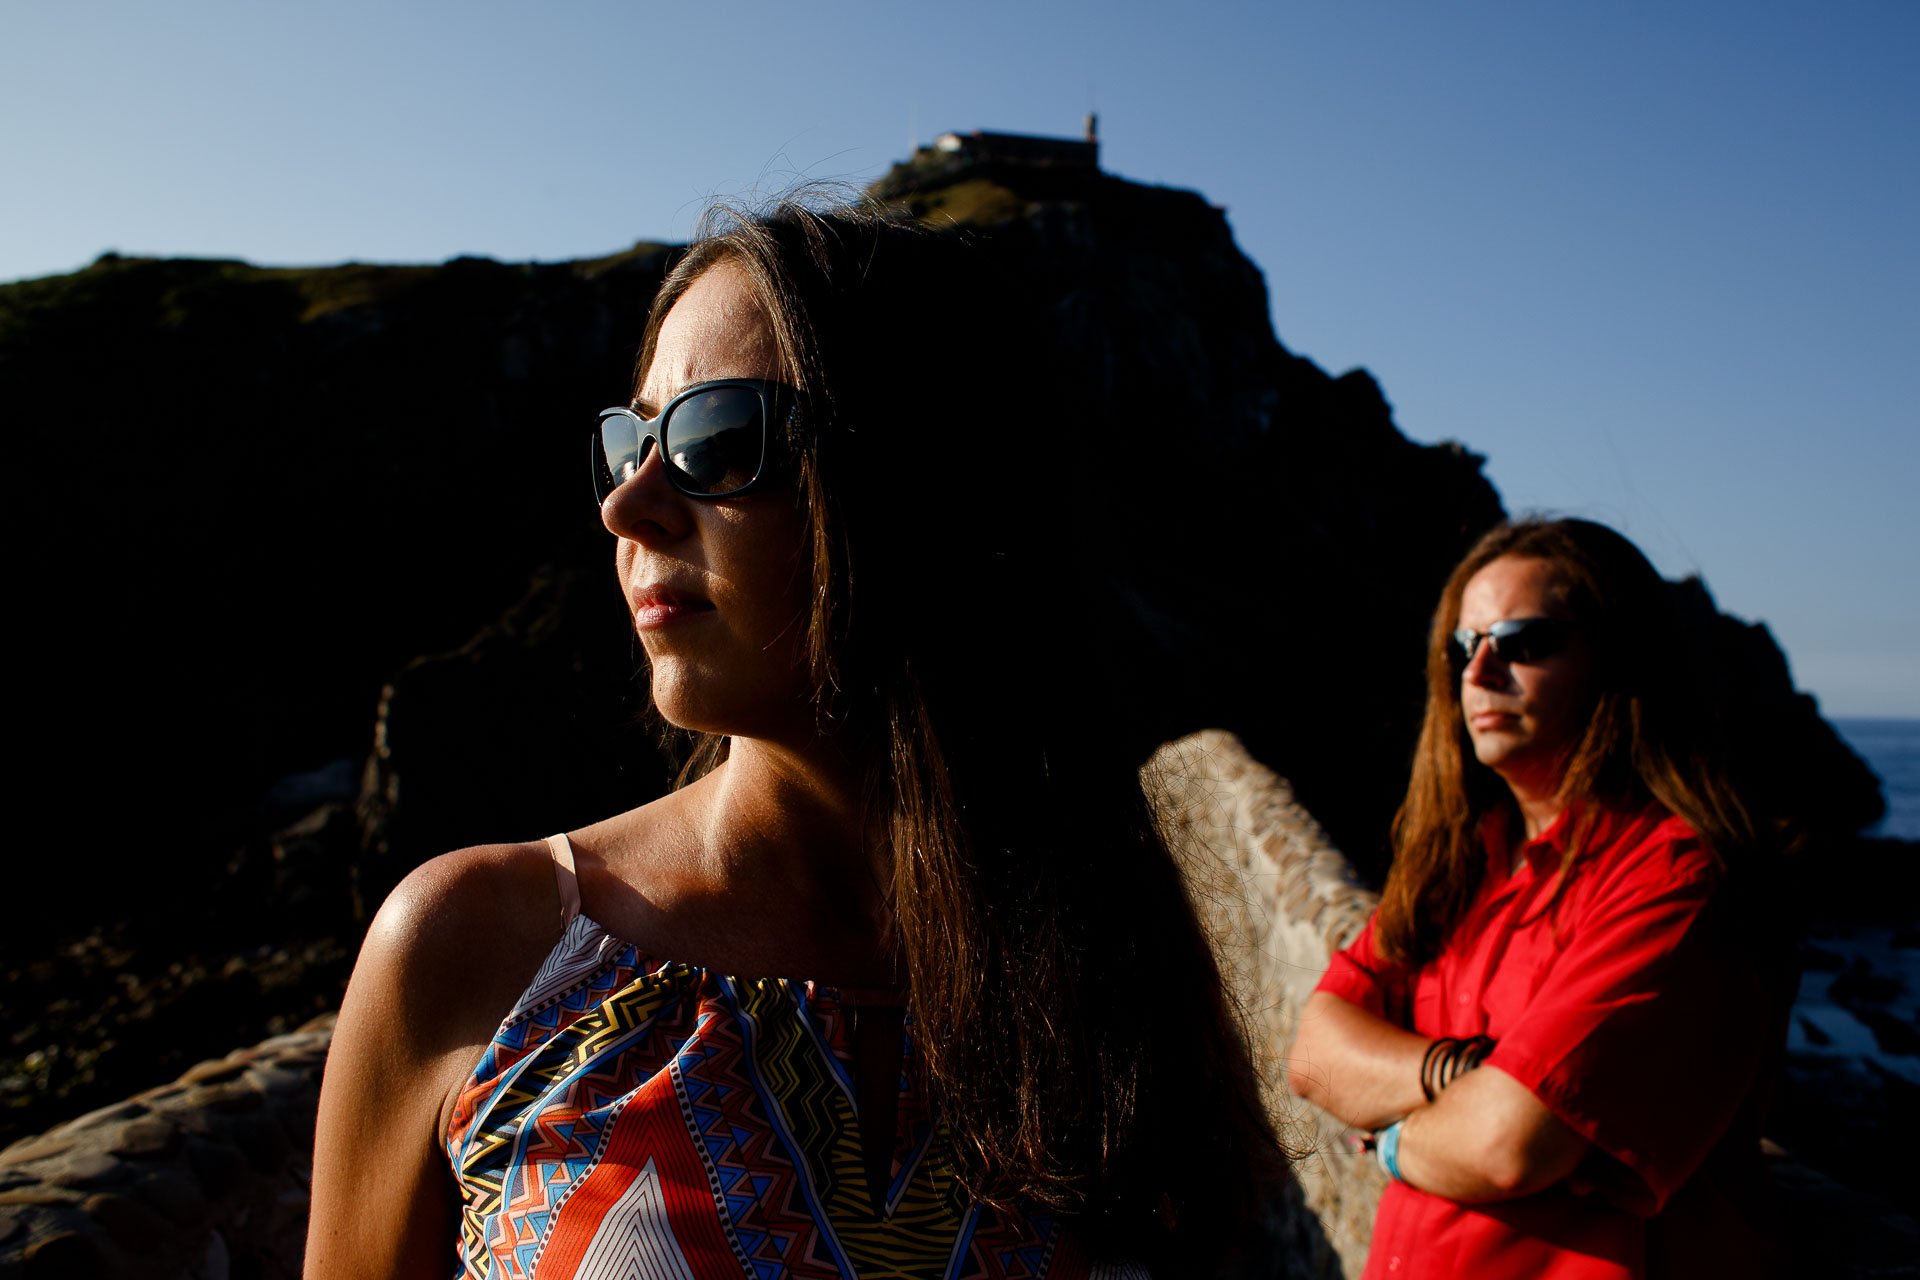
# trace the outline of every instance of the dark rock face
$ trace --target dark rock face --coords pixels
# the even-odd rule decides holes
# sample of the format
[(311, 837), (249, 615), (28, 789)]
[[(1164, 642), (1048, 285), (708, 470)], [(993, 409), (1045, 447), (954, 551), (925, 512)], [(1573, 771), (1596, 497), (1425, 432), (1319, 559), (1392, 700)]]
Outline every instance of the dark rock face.
[(355, 865), (357, 914), (367, 918), (400, 876), (428, 855), (471, 844), (536, 837), (585, 825), (664, 792), (670, 778), (646, 713), (644, 662), (608, 566), (596, 564), (537, 570), (524, 597), (457, 651), (413, 660), (382, 692), (358, 807), (363, 842)]
[[(462, 812), (495, 814), (475, 797), (527, 796), (501, 827), (459, 838), (522, 838), (583, 817), (560, 777), (576, 744), (604, 741), (567, 719), (578, 698), (596, 697), (600, 729), (622, 718), (634, 663), (581, 462), (595, 409), (624, 398), (645, 312), (670, 251), (643, 245), (615, 259), (526, 268), (465, 259), (441, 267), (266, 270), (228, 262), (105, 260), (79, 274), (0, 287), (0, 385), (16, 459), (10, 498), (27, 546), (16, 560), (28, 617), (11, 721), (27, 759), (0, 934), (0, 1140), (134, 1089), (336, 1004), (369, 904), (406, 866), (363, 858), (353, 803), (382, 691), (419, 655), (456, 654), (491, 624), (509, 629), (541, 566), (608, 585), (599, 622), (564, 625), (556, 672), (501, 696), (492, 661), (471, 702), (422, 700), (457, 711), (409, 740), (467, 747), (435, 757), (466, 773)], [(623, 789), (615, 752), (603, 752), (582, 776), (616, 780), (585, 809), (604, 813), (650, 794)], [(431, 829), (406, 857), (415, 861), (452, 845)], [(423, 767), (416, 813), (432, 812), (433, 770)], [(307, 810), (332, 802), (316, 828), (298, 831)], [(567, 682), (576, 660), (590, 668), (579, 693)]]
[[(88, 918), (102, 893), (144, 903), (173, 893), (225, 858), (232, 827), (280, 777), (364, 753), (380, 686), (415, 655), (457, 648), (522, 596), (537, 565), (595, 560), (605, 538), (592, 518), (581, 460), (594, 409), (623, 396), (645, 311), (669, 253), (645, 247), (610, 261), (516, 268), (467, 258), (439, 267), (274, 271), (221, 262), (106, 260), (76, 275), (7, 286), (0, 294), (0, 375), (17, 450), (15, 508), (38, 553), (21, 559), (36, 626), (19, 724), (33, 756), (31, 836), (84, 846), (93, 875), (78, 895), (69, 858), (47, 866), (48, 924)], [(138, 825), (138, 833), (77, 829), (77, 812)]]
[[(1199, 726), (1228, 727), (1284, 774), (1372, 874), (1383, 870), (1386, 821), (1397, 803), (1422, 704), (1425, 633), (1434, 602), (1453, 562), (1504, 513), (1475, 456), (1456, 446), (1422, 447), (1400, 435), (1376, 383), (1362, 370), (1334, 379), (1274, 340), (1262, 275), (1234, 246), (1224, 215), (1195, 195), (1094, 176), (1070, 189), (1052, 173), (1041, 178), (1057, 198), (1011, 211), (1012, 194), (983, 203), (996, 213), (986, 243), (1051, 303), (1061, 350), (1093, 403), (1097, 435), (1086, 442), (1076, 483), (1078, 554), (1108, 582), (1110, 613), (1088, 629), (1117, 697), (1131, 704), (1139, 754)], [(899, 172), (880, 189), (937, 222), (944, 190), (918, 190)], [(991, 378), (982, 380), (983, 409), (991, 406)]]
[[(107, 1027), (62, 1013), (43, 957), (78, 938), (120, 958), (86, 970), (103, 992), (152, 984), (199, 951), (320, 956), (297, 984), (296, 1020), (338, 986), (342, 963), (383, 891), (420, 859), (468, 842), (529, 839), (649, 799), (670, 774), (643, 723), (644, 688), (580, 456), (596, 409), (625, 399), (646, 310), (673, 250), (645, 245), (607, 260), (521, 267), (465, 258), (440, 266), (267, 270), (230, 262), (105, 259), (78, 274), (0, 287), (0, 387), (16, 452), (11, 498), (30, 553), (16, 558), (30, 618), (13, 719), (30, 761), (10, 899), (0, 956), (9, 983), (0, 1032), (0, 1077), (22, 1081), (21, 1057), (68, 1036), (124, 1041), (144, 1002)], [(1103, 176), (945, 163), (939, 171), (902, 166), (876, 192), (933, 222), (960, 221), (1037, 290), (1052, 310), (1056, 361), (1083, 386), (1093, 425), (1071, 478), (1025, 476), (995, 445), (1019, 408), (995, 402), (993, 371), (946, 368), (928, 351), (927, 392), (977, 400), (982, 435), (955, 452), (982, 480), (1073, 505), (1078, 536), (1068, 555), (1106, 585), (1085, 632), (1143, 759), (1156, 743), (1204, 726), (1228, 727), (1284, 776), (1365, 873), (1377, 879), (1420, 713), (1424, 630), (1448, 568), (1503, 512), (1472, 453), (1406, 441), (1366, 372), (1331, 377), (1274, 340), (1262, 276), (1235, 248), (1224, 215), (1197, 196)], [(1872, 819), (1873, 781), (1795, 696), (1771, 641), (1703, 605), (1786, 718), (1762, 715), (1779, 769), (1805, 779), (1806, 803), (1839, 830)], [(145, 1082), (110, 1074), (0, 1089), (0, 1133), (21, 1131)], [(252, 1037), (212, 1011), (193, 1020), (165, 1013), (172, 1053), (207, 1057)], [(364, 787), (351, 811), (333, 791), (373, 744)], [(289, 836), (304, 798), (336, 805), (311, 833)]]
[(1764, 623), (1750, 624), (1720, 613), (1703, 583), (1691, 578), (1674, 585), (1681, 615), (1705, 644), (1705, 667), (1718, 684), (1714, 691), (1727, 719), (1726, 737), (1747, 797), (1760, 817), (1790, 824), (1818, 843), (1828, 844), (1836, 834), (1855, 832), (1878, 821), (1885, 809), (1878, 779), (1820, 716), (1813, 697), (1795, 691), (1786, 660)]
[[(1061, 359), (1093, 402), (1097, 437), (1088, 441), (1076, 485), (1078, 554), (1109, 581), (1109, 613), (1089, 626), (1090, 649), (1107, 665), (1115, 696), (1129, 702), (1141, 752), (1204, 725), (1228, 728), (1286, 778), (1367, 877), (1378, 884), (1388, 864), (1388, 824), (1401, 796), (1424, 702), (1424, 642), (1434, 607), (1452, 566), (1504, 513), (1475, 456), (1456, 444), (1419, 446), (1398, 433), (1377, 383), (1362, 369), (1333, 378), (1274, 339), (1263, 278), (1234, 245), (1224, 215), (1194, 194), (1071, 172), (923, 151), (876, 186), (875, 193), (929, 222), (964, 221), (1051, 305)], [(1765, 628), (1720, 614), (1698, 580), (1673, 587), (1719, 686), (1740, 773), (1762, 816), (1822, 837), (1858, 830), (1880, 814), (1878, 782), (1793, 687), (1785, 660)], [(981, 378), (983, 411), (993, 416), (990, 377)]]

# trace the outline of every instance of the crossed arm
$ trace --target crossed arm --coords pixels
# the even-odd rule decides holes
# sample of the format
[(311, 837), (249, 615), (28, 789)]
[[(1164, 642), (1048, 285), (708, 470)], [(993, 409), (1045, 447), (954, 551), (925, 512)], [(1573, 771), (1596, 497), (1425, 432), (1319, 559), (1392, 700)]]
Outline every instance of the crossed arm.
[(1483, 1067), (1458, 1078), (1429, 1105), (1419, 1085), (1420, 1065), (1430, 1039), (1400, 1028), (1324, 990), (1313, 994), (1304, 1007), (1288, 1066), (1291, 1089), (1350, 1125), (1372, 1131), (1404, 1117), (1397, 1161), (1404, 1181), (1421, 1190), (1458, 1202), (1494, 1201), (1530, 1194), (1570, 1177), (1590, 1147), (1588, 1141), (1553, 1114), (1528, 1088), (1495, 1067)]

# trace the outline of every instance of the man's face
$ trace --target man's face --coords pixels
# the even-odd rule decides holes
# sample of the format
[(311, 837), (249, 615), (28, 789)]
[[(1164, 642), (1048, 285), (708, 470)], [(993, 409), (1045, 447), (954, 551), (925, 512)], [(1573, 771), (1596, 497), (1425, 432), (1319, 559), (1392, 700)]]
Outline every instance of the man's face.
[[(1511, 661), (1494, 653), (1492, 645), (1483, 640), (1461, 674), (1461, 708), (1477, 759), (1500, 775), (1517, 794), (1556, 795), (1568, 752), (1580, 735), (1591, 701), (1589, 690), (1590, 655), (1584, 635), (1575, 628), (1560, 652), (1528, 662)], [(1459, 627), (1482, 633), (1501, 621), (1546, 617), (1570, 621), (1570, 614), (1557, 596), (1555, 566), (1545, 559), (1505, 556), (1485, 566), (1468, 581), (1461, 600)]]

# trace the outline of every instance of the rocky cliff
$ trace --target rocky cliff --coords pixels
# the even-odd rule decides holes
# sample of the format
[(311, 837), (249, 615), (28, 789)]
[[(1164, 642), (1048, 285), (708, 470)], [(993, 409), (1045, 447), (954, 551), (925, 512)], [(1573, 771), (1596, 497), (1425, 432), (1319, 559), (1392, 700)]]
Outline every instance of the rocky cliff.
[[(20, 847), (0, 957), (8, 987), (0, 1029), (0, 1133), (28, 1131), (329, 1007), (371, 905), (418, 859), (473, 840), (532, 837), (649, 798), (667, 775), (642, 718), (634, 652), (579, 457), (596, 409), (625, 399), (644, 311), (675, 251), (642, 244), (616, 257), (568, 263), (266, 269), (233, 262), (103, 259), (81, 273), (0, 287), (0, 389), (16, 451), (14, 506), (34, 553), (18, 558), (31, 608), (16, 723), (28, 744)], [(1368, 878), (1377, 877), (1419, 710), (1423, 631), (1446, 569), (1502, 508), (1467, 449), (1408, 442), (1367, 372), (1330, 376), (1276, 341), (1261, 273), (1234, 246), (1225, 215), (1198, 196), (1110, 177), (915, 160), (875, 190), (930, 222), (961, 222), (1037, 287), (1056, 317), (1057, 349), (1035, 355), (1074, 371), (1101, 427), (1068, 494), (1078, 513), (1076, 556), (1107, 585), (1087, 648), (1129, 714), (1137, 752), (1205, 724), (1225, 725), (1287, 776)], [(1844, 831), (1877, 811), (1875, 783), (1796, 694), (1766, 633), (1720, 617), (1700, 593), (1700, 624), (1723, 635), (1733, 701), (1753, 709), (1755, 757), (1773, 762), (1799, 815)], [(992, 377), (929, 356), (928, 387), (992, 404)]]

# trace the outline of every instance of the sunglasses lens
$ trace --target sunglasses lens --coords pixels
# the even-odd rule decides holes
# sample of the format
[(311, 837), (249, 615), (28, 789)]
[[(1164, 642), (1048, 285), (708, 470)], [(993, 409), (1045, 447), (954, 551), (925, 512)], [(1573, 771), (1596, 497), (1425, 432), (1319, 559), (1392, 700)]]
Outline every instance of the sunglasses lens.
[(649, 421), (626, 409), (604, 410), (593, 436), (590, 462), (596, 500), (600, 504), (638, 472), (649, 449), (662, 440), (669, 482), (681, 492), (704, 497), (721, 497), (745, 489), (760, 476), (767, 449), (767, 394), (758, 383), (745, 385), (715, 385), (696, 389), (669, 403), (662, 417)]
[(750, 387), (718, 387), (699, 392), (675, 405), (664, 426), (667, 459), (680, 474), (685, 488), (704, 495), (722, 495), (746, 487), (759, 473), (765, 450), (765, 415), (761, 392)]
[(1501, 662), (1527, 664), (1535, 663), (1558, 654), (1565, 646), (1569, 625), (1553, 618), (1532, 618), (1503, 621), (1493, 624), (1485, 634), (1464, 628), (1453, 631), (1449, 652), (1458, 667), (1465, 668), (1483, 643)]
[(604, 414), (592, 438), (591, 465), (596, 501), (602, 503), (622, 483), (634, 474), (640, 460), (640, 446), (638, 425), (633, 417), (626, 412), (615, 411)]
[(1533, 618), (1497, 624), (1493, 630), (1497, 651), (1506, 661), (1528, 664), (1540, 661), (1559, 652), (1564, 645), (1565, 627), (1557, 621), (1549, 618)]

